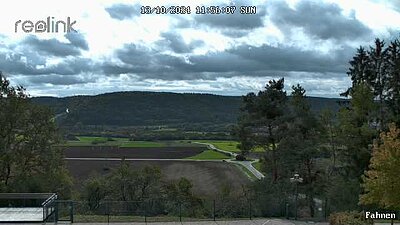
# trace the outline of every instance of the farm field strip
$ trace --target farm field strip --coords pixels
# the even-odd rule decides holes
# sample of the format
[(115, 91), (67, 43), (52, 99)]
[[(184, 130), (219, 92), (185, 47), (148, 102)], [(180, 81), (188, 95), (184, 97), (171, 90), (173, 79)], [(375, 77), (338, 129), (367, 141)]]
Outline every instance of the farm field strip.
[(189, 157), (197, 155), (201, 153), (207, 149), (203, 147), (145, 147), (137, 148), (139, 147), (131, 148), (120, 148), (116, 146), (97, 146), (85, 147), (81, 146), (79, 147), (73, 146), (65, 149), (64, 154), (66, 158), (128, 158), (161, 159), (180, 159)]
[(180, 159), (165, 159), (141, 158), (124, 158), (126, 159), (120, 158), (63, 158), (66, 160), (88, 161), (176, 161), (191, 162), (195, 161), (204, 162), (221, 162), (224, 160), (214, 159), (190, 159), (186, 158)]
[[(240, 189), (244, 184), (248, 184), (250, 181), (246, 175), (236, 166), (226, 162), (224, 163), (220, 161), (188, 160), (174, 160), (167, 159), (163, 160), (128, 160), (126, 161), (132, 169), (139, 169), (148, 166), (158, 166), (164, 175), (166, 180), (176, 180), (185, 177), (193, 182), (194, 192), (203, 196), (213, 196), (219, 192), (224, 185), (230, 184), (233, 189)], [(71, 160), (65, 160), (68, 169), (76, 181), (75, 184), (80, 189), (85, 180), (95, 174), (102, 175), (109, 174), (113, 169), (118, 167), (121, 163), (120, 159), (110, 160), (100, 160), (98, 159), (85, 161), (73, 159)]]
[[(194, 143), (211, 144), (217, 148), (228, 152), (235, 153), (237, 154), (241, 152), (239, 148), (236, 146), (240, 143), (238, 141), (222, 140), (193, 140), (190, 142)], [(261, 148), (256, 148), (252, 151), (255, 152), (263, 152), (263, 149)]]

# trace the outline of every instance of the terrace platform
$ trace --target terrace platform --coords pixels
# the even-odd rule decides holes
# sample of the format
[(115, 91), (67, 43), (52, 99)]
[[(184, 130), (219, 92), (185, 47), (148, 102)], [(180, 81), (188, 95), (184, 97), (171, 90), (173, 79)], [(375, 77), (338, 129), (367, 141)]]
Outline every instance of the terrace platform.
[(1, 207), (0, 210), (0, 222), (42, 222), (43, 220), (43, 208), (41, 207), (19, 207), (17, 208), (13, 207), (5, 208)]
[(55, 210), (55, 205), (54, 203), (57, 198), (57, 195), (53, 193), (0, 193), (0, 223), (8, 222), (12, 222), (14, 223), (18, 222), (22, 223), (33, 222), (45, 222), (48, 218), (54, 214)]

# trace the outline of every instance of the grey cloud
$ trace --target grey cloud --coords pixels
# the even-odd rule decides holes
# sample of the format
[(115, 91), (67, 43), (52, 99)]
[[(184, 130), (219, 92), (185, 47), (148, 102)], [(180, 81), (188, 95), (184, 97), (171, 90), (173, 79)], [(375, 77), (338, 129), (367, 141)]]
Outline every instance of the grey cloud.
[(27, 79), (30, 83), (35, 84), (44, 84), (63, 85), (81, 84), (89, 82), (88, 81), (88, 80), (80, 76), (74, 76), (56, 75), (34, 75), (36, 76), (31, 76), (27, 77)]
[(31, 48), (44, 53), (54, 56), (62, 57), (69, 56), (77, 56), (81, 54), (80, 49), (88, 50), (88, 47), (86, 42), (82, 36), (67, 35), (65, 36), (71, 43), (65, 43), (61, 42), (55, 38), (46, 40), (39, 39), (35, 36), (31, 35), (26, 38), (22, 43), (24, 45), (28, 48)]
[(122, 20), (131, 18), (135, 16), (139, 16), (140, 14), (140, 6), (136, 4), (137, 5), (119, 4), (115, 4), (105, 9), (111, 17), (118, 20)]
[(284, 75), (290, 71), (308, 72), (322, 74), (326, 73), (343, 74), (347, 71), (347, 62), (354, 53), (355, 49), (347, 46), (327, 54), (323, 54), (313, 51), (306, 51), (291, 47), (262, 45), (258, 47), (247, 45), (241, 45), (223, 52), (211, 52), (204, 55), (194, 55), (183, 57), (163, 54), (155, 50), (131, 44), (126, 46), (122, 49), (117, 51), (116, 56), (125, 64), (115, 65), (108, 63), (102, 66), (103, 72), (112, 74), (127, 73), (134, 73), (138, 75), (143, 79), (148, 78), (158, 78), (166, 80), (183, 79), (214, 79), (217, 77), (229, 77), (242, 75), (249, 76), (262, 76), (276, 74)]
[(239, 38), (247, 35), (248, 34), (248, 30), (244, 30), (230, 29), (224, 29), (223, 31), (222, 29), (222, 34), (226, 36), (228, 36), (234, 38)]
[(84, 37), (81, 33), (71, 32), (69, 34), (68, 32), (65, 36), (70, 42), (73, 45), (84, 50), (89, 50), (88, 44)]
[(266, 45), (264, 45), (257, 47), (246, 45), (242, 45), (228, 51), (231, 53), (242, 57), (243, 58), (255, 61), (261, 63), (265, 69), (288, 71), (298, 71), (321, 72), (345, 72), (347, 61), (351, 55), (353, 49), (349, 47), (345, 47), (344, 49), (331, 52), (328, 56), (314, 51), (306, 51), (291, 47), (277, 47)]
[(158, 46), (162, 48), (167, 47), (171, 49), (173, 51), (177, 53), (187, 53), (192, 52), (195, 48), (200, 47), (204, 45), (204, 42), (201, 40), (192, 41), (191, 43), (187, 44), (184, 41), (182, 37), (178, 34), (171, 32), (166, 32), (161, 34), (161, 37), (165, 38), (163, 40), (158, 42)]
[(38, 74), (38, 72), (35, 65), (28, 61), (29, 62), (24, 62), (23, 57), (25, 57), (21, 54), (9, 53), (3, 53), (5, 54), (0, 54), (0, 70), (1, 70), (6, 73), (11, 74)]
[(183, 69), (186, 64), (182, 58), (174, 56), (163, 54), (153, 49), (145, 48), (145, 47), (133, 44), (126, 44), (123, 49), (116, 50), (116, 57), (120, 59), (125, 65), (113, 65), (109, 63), (102, 64), (102, 69), (104, 72), (108, 72), (112, 74), (127, 73), (135, 73), (142, 74), (142, 76), (161, 77), (167, 72), (171, 72), (176, 69)]
[(350, 18), (347, 17), (342, 14), (342, 9), (337, 4), (307, 1), (301, 1), (296, 5), (295, 9), (291, 9), (285, 2), (275, 2), (270, 4), (272, 13), (271, 20), (281, 30), (288, 35), (290, 35), (290, 29), (296, 27), (300, 27), (304, 29), (305, 33), (317, 38), (325, 40), (329, 39), (344, 40), (350, 40), (364, 37), (368, 37), (373, 33), (370, 29), (354, 17)]
[(0, 70), (1, 70), (9, 74), (37, 75), (51, 74), (68, 75), (74, 75), (79, 74), (85, 72), (91, 72), (96, 68), (91, 60), (86, 58), (74, 58), (66, 59), (62, 62), (54, 65), (46, 66), (45, 63), (45, 58), (41, 56), (28, 51), (23, 54), (17, 53), (6, 53), (0, 54)]
[(42, 74), (50, 74), (69, 75), (74, 75), (87, 72), (95, 72), (96, 68), (93, 63), (91, 59), (85, 58), (77, 57), (75, 58), (67, 59), (60, 63), (41, 69)]

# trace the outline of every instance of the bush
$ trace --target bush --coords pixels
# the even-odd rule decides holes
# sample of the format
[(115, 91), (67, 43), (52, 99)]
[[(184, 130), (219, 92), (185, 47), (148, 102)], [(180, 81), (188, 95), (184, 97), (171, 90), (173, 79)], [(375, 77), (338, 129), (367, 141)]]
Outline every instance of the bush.
[(371, 220), (367, 220), (364, 218), (364, 214), (359, 212), (353, 211), (349, 212), (344, 212), (334, 213), (330, 215), (329, 221), (330, 225), (372, 225), (373, 223), (373, 221)]
[(246, 157), (240, 154), (236, 155), (236, 160), (241, 161), (245, 161), (246, 159)]

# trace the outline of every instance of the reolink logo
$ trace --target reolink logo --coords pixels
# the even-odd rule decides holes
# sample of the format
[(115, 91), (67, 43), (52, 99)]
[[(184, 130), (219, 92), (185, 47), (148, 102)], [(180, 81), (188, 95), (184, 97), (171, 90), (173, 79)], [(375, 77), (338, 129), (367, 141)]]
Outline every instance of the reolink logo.
[(30, 32), (39, 33), (56, 33), (61, 32), (68, 33), (74, 31), (72, 32), (77, 32), (73, 27), (76, 23), (75, 19), (72, 23), (70, 17), (67, 17), (66, 21), (62, 20), (55, 20), (55, 17), (51, 17), (49, 16), (45, 20), (41, 20), (34, 22), (30, 21), (32, 20), (27, 20), (23, 21), (19, 20), (15, 22), (15, 33), (19, 32), (19, 27), (21, 27), (21, 30), (26, 33), (32, 33)]

